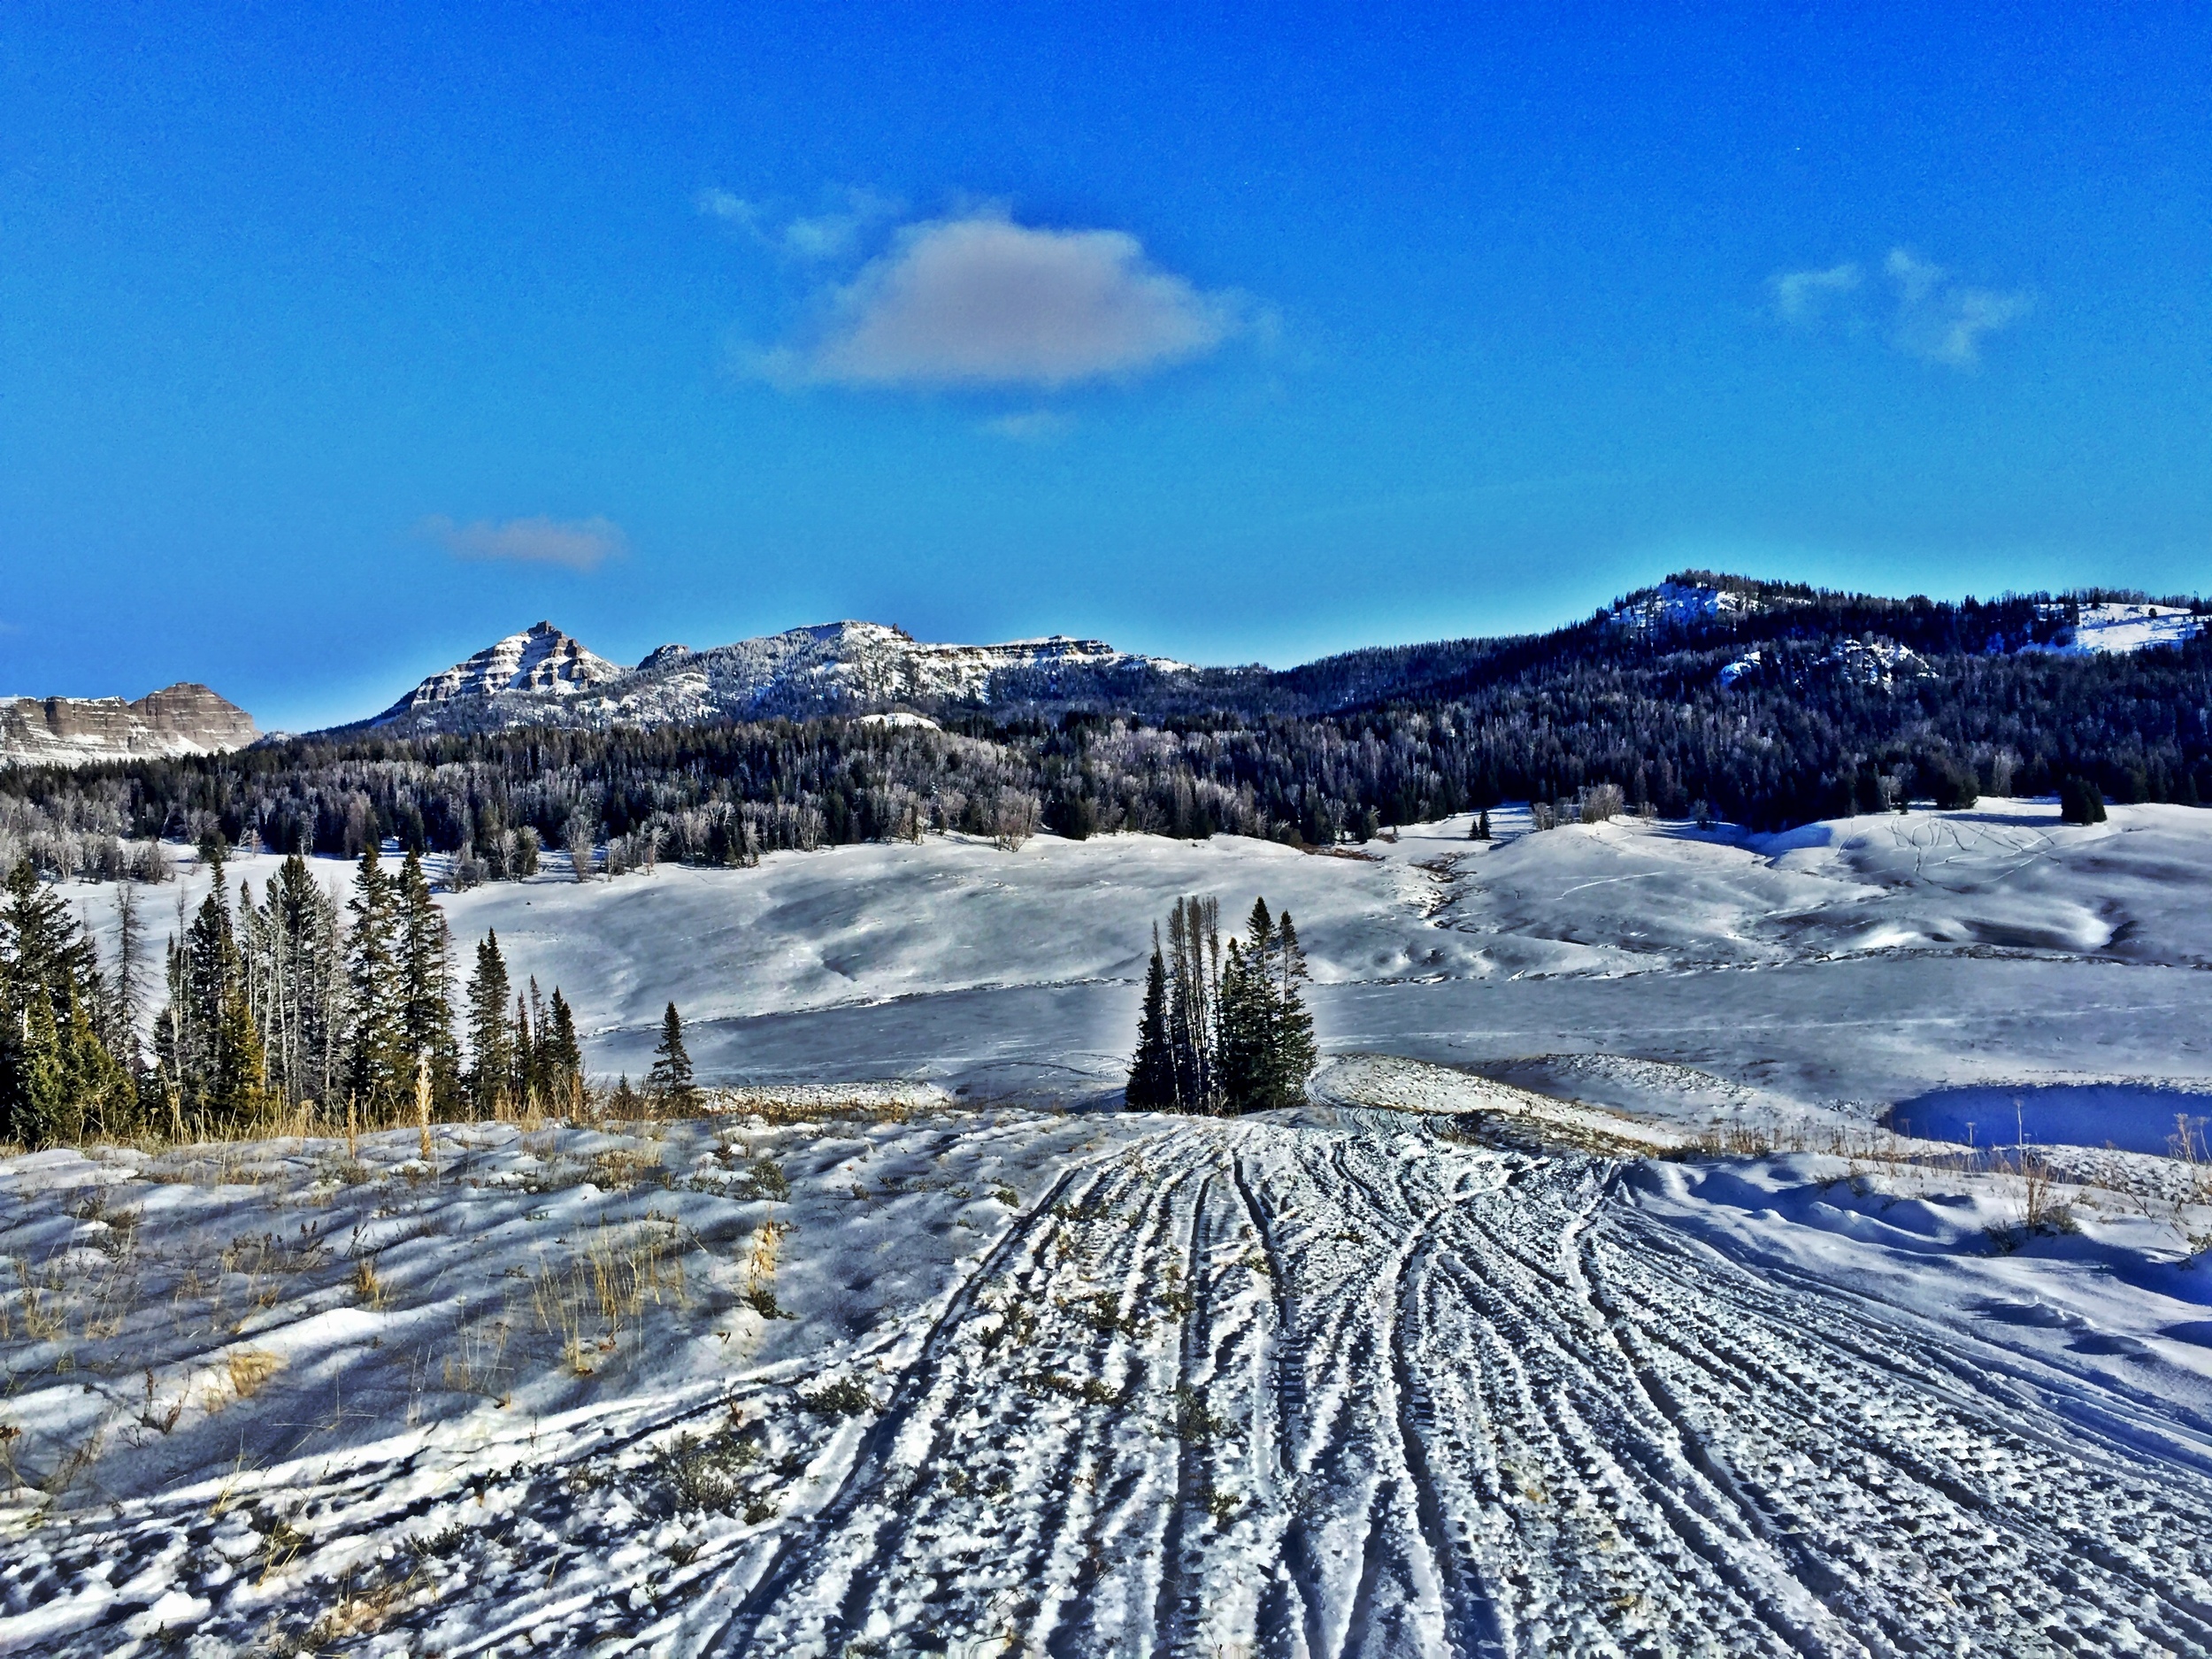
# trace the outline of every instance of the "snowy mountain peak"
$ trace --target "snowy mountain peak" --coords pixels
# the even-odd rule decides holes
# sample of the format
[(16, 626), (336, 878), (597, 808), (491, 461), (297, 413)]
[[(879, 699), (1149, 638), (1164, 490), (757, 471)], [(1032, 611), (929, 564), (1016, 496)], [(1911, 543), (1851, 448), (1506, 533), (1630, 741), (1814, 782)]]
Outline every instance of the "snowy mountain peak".
[(1190, 675), (1188, 665), (1119, 651), (1103, 641), (1059, 635), (979, 645), (923, 642), (895, 625), (844, 618), (702, 649), (673, 643), (657, 648), (630, 670), (597, 657), (548, 622), (508, 638), (423, 682), (376, 720), (379, 725), (403, 719), (423, 729), (478, 729), (488, 725), (658, 726), (673, 722), (880, 710), (907, 703), (972, 703), (1118, 695), (1149, 677)]
[(426, 678), (379, 718), (380, 723), (433, 705), (503, 697), (523, 693), (569, 695), (621, 679), (627, 671), (592, 652), (549, 621), (541, 621), (525, 631), (509, 635), (451, 667)]

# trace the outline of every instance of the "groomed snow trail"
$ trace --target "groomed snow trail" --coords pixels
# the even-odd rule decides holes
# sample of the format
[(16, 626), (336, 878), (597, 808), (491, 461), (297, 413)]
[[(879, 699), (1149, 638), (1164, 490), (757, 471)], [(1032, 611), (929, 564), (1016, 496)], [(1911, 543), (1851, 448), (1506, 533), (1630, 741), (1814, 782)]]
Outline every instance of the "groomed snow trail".
[(1829, 1286), (1758, 1277), (1640, 1211), (1612, 1164), (1477, 1147), (1379, 1112), (1347, 1132), (1256, 1123), (1183, 1123), (1066, 1175), (952, 1299), (864, 1433), (834, 1496), (687, 1617), (687, 1647), (749, 1655), (926, 1651), (1114, 1654), (1919, 1653), (2212, 1650), (2212, 1447), (2083, 1378), (2039, 1374), (2018, 1357)]

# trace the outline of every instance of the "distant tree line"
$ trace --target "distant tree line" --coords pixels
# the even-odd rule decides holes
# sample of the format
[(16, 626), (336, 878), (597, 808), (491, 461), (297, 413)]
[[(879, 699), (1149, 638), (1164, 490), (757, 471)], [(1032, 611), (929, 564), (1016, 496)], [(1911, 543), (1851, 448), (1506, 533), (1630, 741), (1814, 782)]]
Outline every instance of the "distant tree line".
[[(960, 831), (1015, 845), (1040, 826), (1072, 837), (1125, 831), (1197, 838), (1221, 832), (1313, 845), (1367, 837), (1386, 827), (1521, 800), (1552, 803), (1612, 785), (1633, 810), (1720, 817), (1763, 829), (1922, 800), (1957, 807), (1982, 794), (2054, 794), (2073, 779), (2120, 803), (2212, 799), (2212, 639), (2125, 655), (2069, 657), (2021, 649), (2058, 640), (2086, 599), (1883, 600), (1735, 582), (1768, 608), (1629, 626), (1608, 614), (1548, 635), (1359, 652), (1278, 675), (1243, 670), (1213, 681), (1219, 705), (1193, 710), (1187, 688), (1131, 708), (942, 709), (943, 730), (831, 718), (599, 731), (534, 729), (430, 738), (369, 733), (277, 742), (236, 754), (0, 772), (0, 861), (27, 856), (43, 873), (146, 874), (143, 844), (153, 836), (355, 858), (388, 839), (408, 851), (446, 854), (457, 885), (535, 873), (543, 850), (561, 849), (580, 877), (675, 862), (738, 866), (770, 851)], [(1895, 675), (1870, 679), (1843, 648), (1870, 639), (1895, 641), (1918, 657)], [(1757, 669), (1723, 684), (1721, 669), (1756, 649)]]

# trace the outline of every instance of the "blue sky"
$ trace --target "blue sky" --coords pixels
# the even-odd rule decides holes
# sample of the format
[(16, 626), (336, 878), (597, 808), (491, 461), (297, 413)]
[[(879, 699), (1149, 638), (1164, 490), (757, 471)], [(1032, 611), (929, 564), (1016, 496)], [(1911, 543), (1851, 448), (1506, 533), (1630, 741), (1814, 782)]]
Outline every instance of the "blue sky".
[(2212, 587), (2212, 12), (2195, 6), (1447, 8), (649, 7), (43, 4), (18, 0), (0, 20), (0, 693), (130, 694), (192, 677), (292, 729), (370, 712), (423, 673), (545, 616), (618, 659), (848, 616), (952, 640), (1072, 632), (1194, 660), (1291, 662), (1361, 644), (1550, 626), (1686, 563), (1880, 590), (1949, 594), (2097, 582), (2162, 590)]

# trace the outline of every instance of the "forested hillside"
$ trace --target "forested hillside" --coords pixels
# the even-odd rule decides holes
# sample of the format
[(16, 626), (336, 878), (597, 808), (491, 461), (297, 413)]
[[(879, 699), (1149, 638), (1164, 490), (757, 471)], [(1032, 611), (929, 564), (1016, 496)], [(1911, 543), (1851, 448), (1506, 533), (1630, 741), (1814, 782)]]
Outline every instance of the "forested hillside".
[(738, 864), (767, 850), (961, 830), (1018, 841), (1041, 826), (1071, 836), (1125, 830), (1194, 838), (1218, 832), (1322, 844), (1505, 800), (1577, 801), (1609, 784), (1630, 810), (1716, 816), (1764, 828), (1917, 799), (1962, 805), (1981, 793), (2045, 793), (2078, 777), (2115, 800), (2198, 803), (2212, 795), (2212, 641), (2195, 630), (2200, 601), (2162, 600), (2166, 644), (2099, 651), (2073, 644), (2094, 608), (2142, 595), (2032, 595), (1959, 603), (1838, 595), (1689, 572), (1553, 634), (1366, 650), (1278, 673), (1243, 673), (1126, 702), (932, 706), (942, 728), (846, 718), (411, 736), (371, 732), (273, 741), (242, 753), (0, 772), (0, 864), (26, 855), (44, 870), (123, 873), (126, 841), (159, 835), (355, 857), (381, 840), (454, 855), (461, 883), (531, 872), (546, 845), (611, 872), (660, 859)]

